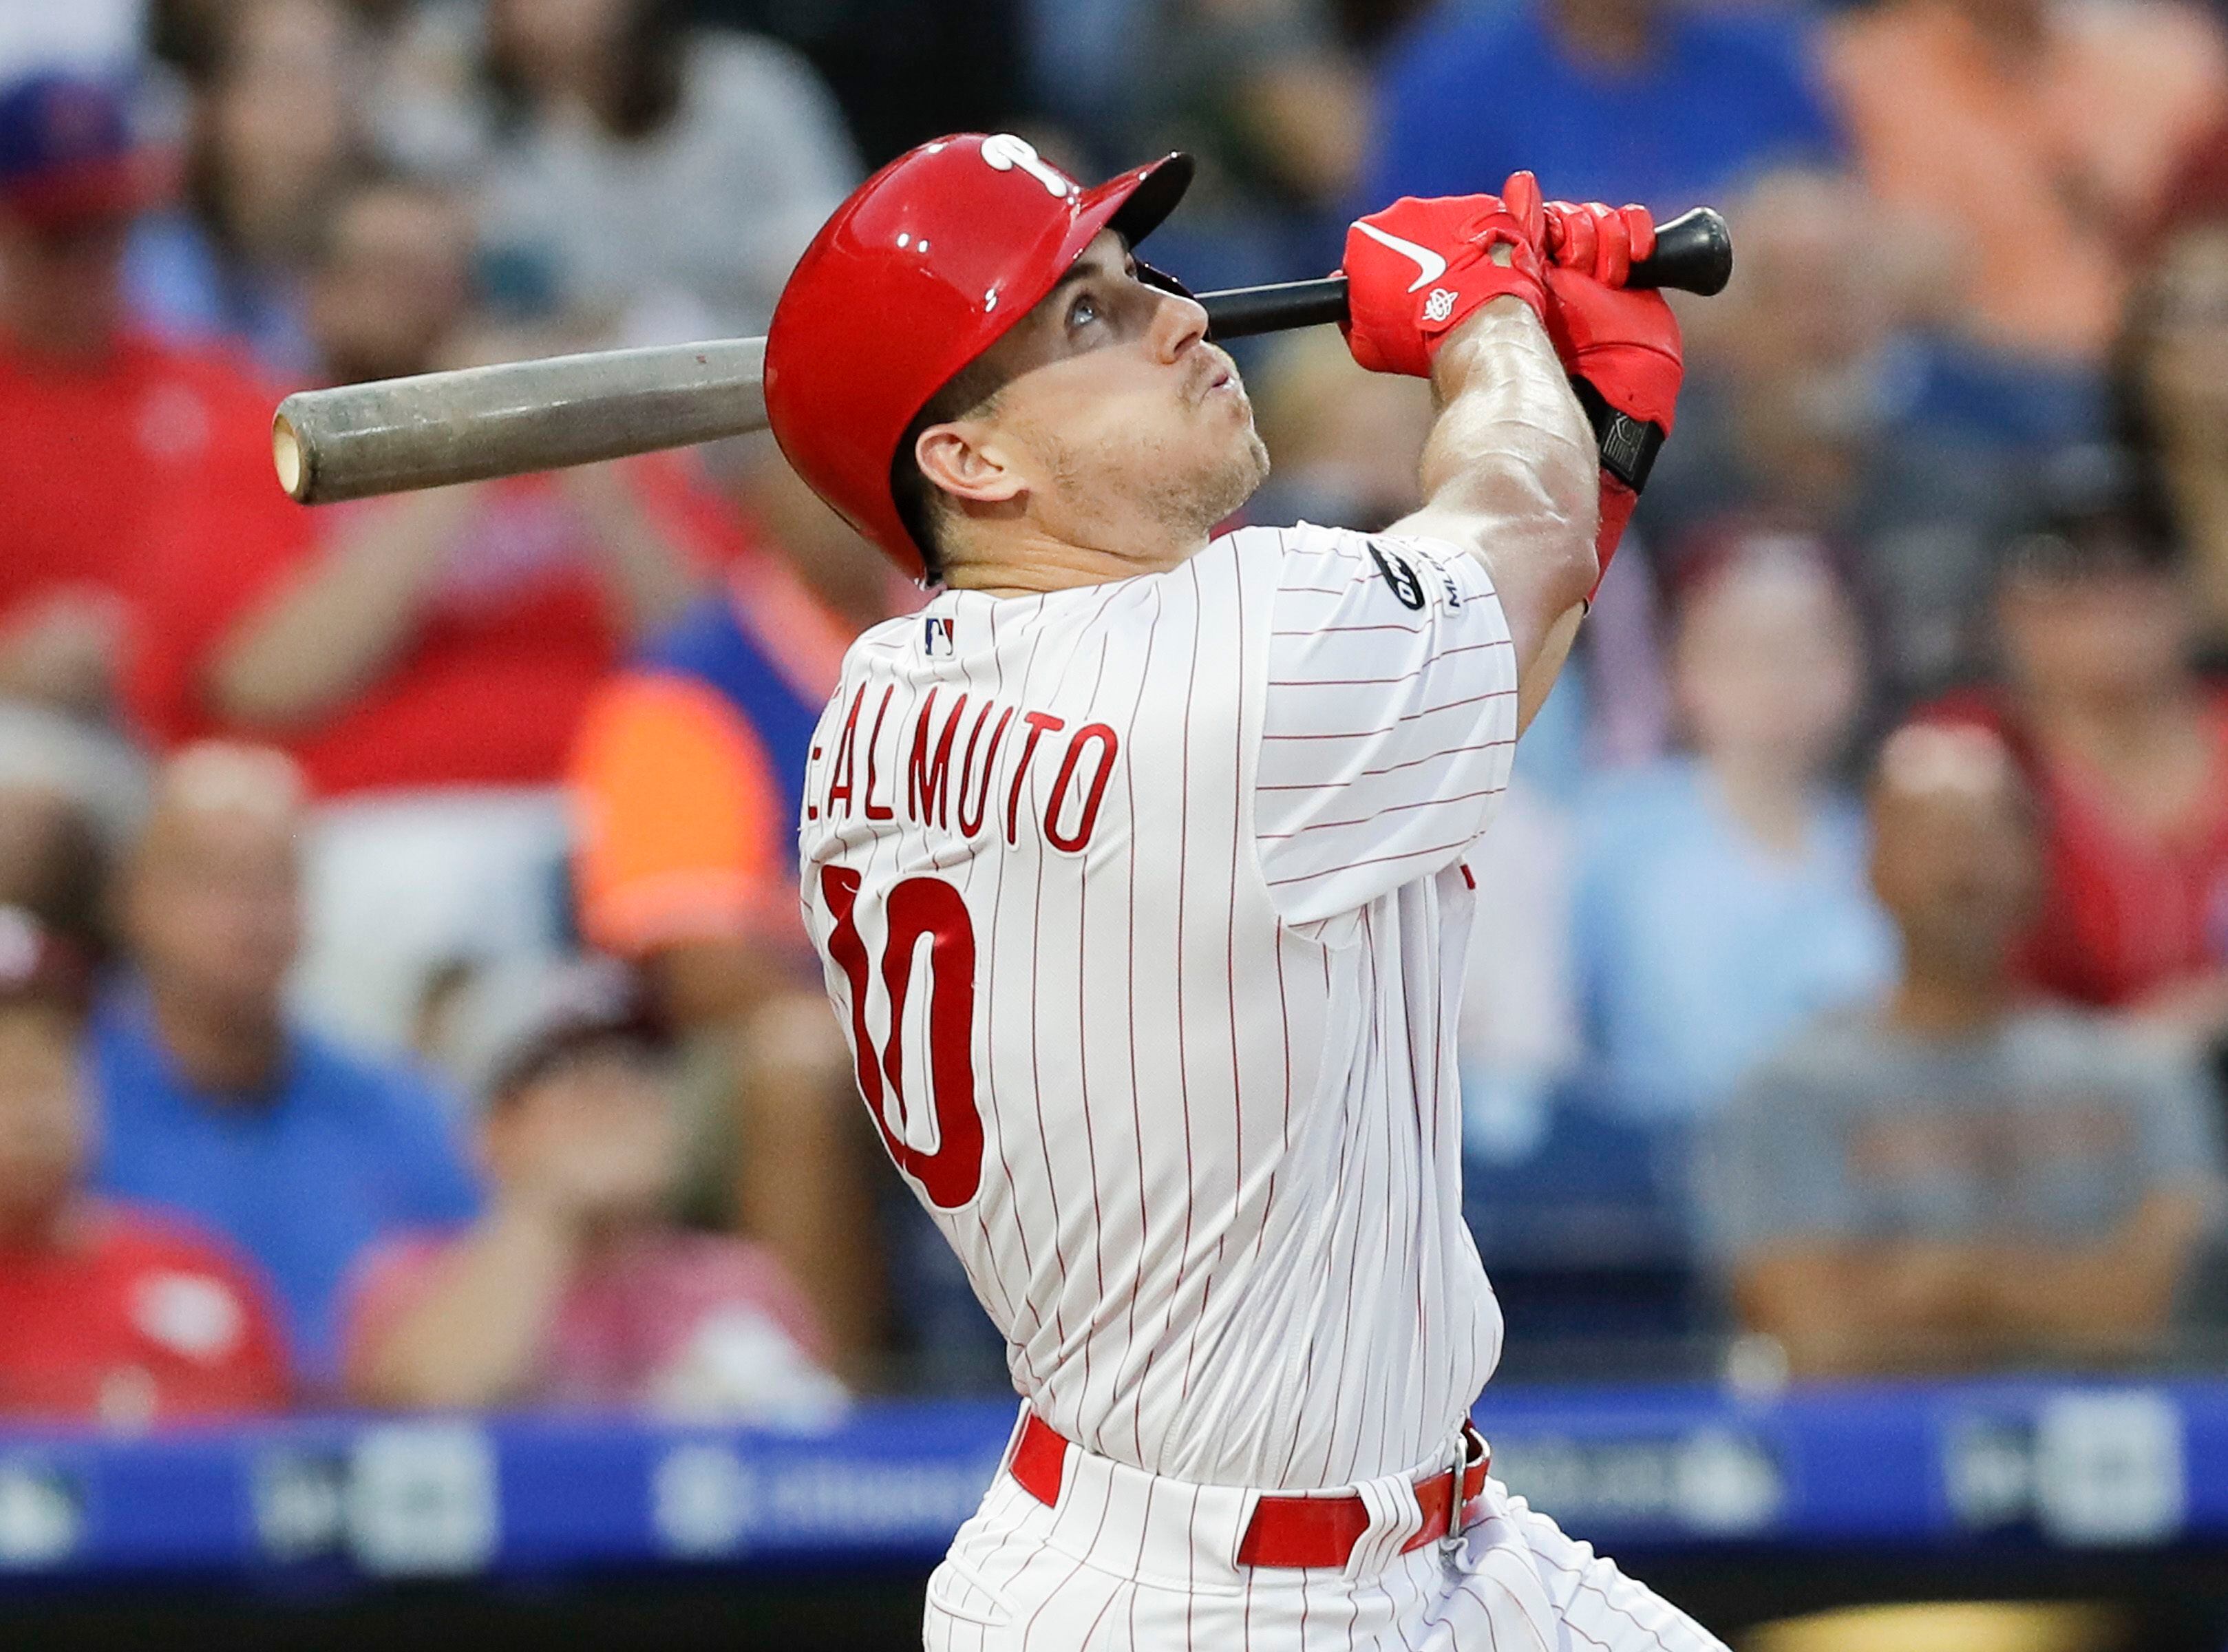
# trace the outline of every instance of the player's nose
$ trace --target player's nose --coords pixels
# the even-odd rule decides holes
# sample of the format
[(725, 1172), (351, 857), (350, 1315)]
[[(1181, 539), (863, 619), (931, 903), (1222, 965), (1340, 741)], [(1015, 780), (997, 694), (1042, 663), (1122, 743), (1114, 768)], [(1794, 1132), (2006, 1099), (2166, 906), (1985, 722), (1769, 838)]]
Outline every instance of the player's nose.
[(1207, 312), (1196, 300), (1187, 295), (1164, 291), (1156, 294), (1159, 300), (1149, 336), (1156, 358), (1173, 365), (1206, 338), (1208, 324)]

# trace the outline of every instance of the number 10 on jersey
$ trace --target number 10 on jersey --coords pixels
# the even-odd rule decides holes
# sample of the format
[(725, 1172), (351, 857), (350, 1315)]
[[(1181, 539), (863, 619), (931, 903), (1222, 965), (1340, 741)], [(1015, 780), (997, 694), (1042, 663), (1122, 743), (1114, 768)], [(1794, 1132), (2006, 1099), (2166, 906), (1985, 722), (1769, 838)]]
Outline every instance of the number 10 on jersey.
[[(827, 949), (848, 983), (851, 1034), (860, 1090), (892, 1158), (939, 1209), (959, 1209), (972, 1201), (980, 1186), (984, 1132), (976, 1101), (971, 1047), (976, 947), (970, 916), (958, 889), (941, 878), (910, 877), (892, 886), (883, 903), (887, 931), (880, 970), (887, 1006), (886, 1047), (879, 1048), (868, 1025), (868, 1008), (874, 970), (856, 920), (862, 877), (855, 871), (829, 867), (820, 870), (820, 890), (833, 922)], [(927, 1072), (912, 1074), (913, 1092), (909, 1103), (904, 1049), (906, 1007), (922, 941), (929, 941), (926, 1030)], [(938, 1142), (932, 1152), (912, 1146), (900, 1132), (925, 1081), (931, 1093)]]

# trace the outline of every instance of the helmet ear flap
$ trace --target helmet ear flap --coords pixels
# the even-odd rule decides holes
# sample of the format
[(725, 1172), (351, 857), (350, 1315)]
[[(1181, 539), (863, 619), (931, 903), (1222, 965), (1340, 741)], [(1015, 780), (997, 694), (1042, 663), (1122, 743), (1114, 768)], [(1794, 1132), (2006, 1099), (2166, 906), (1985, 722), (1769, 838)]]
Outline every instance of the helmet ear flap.
[(1136, 278), (1143, 284), (1175, 295), (1196, 301), (1196, 295), (1178, 279), (1138, 259), (1135, 263)]

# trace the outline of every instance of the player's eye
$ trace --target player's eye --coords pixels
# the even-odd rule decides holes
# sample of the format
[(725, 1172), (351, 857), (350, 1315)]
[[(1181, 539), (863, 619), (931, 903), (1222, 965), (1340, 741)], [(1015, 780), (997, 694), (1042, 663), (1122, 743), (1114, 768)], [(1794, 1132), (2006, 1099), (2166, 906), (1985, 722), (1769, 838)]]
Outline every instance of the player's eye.
[(1097, 298), (1086, 292), (1079, 295), (1072, 304), (1067, 317), (1066, 325), (1071, 332), (1079, 330), (1100, 318), (1101, 311)]

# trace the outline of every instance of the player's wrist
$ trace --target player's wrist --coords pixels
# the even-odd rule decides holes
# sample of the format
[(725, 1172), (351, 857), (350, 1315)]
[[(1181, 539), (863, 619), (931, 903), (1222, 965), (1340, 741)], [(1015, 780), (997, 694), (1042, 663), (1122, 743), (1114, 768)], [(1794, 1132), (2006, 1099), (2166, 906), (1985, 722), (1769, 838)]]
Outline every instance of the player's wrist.
[(1565, 375), (1539, 314), (1515, 295), (1502, 295), (1476, 309), (1444, 337), (1432, 353), (1431, 377), (1443, 400), (1449, 400), (1477, 385), (1516, 372), (1533, 371), (1561, 381)]

